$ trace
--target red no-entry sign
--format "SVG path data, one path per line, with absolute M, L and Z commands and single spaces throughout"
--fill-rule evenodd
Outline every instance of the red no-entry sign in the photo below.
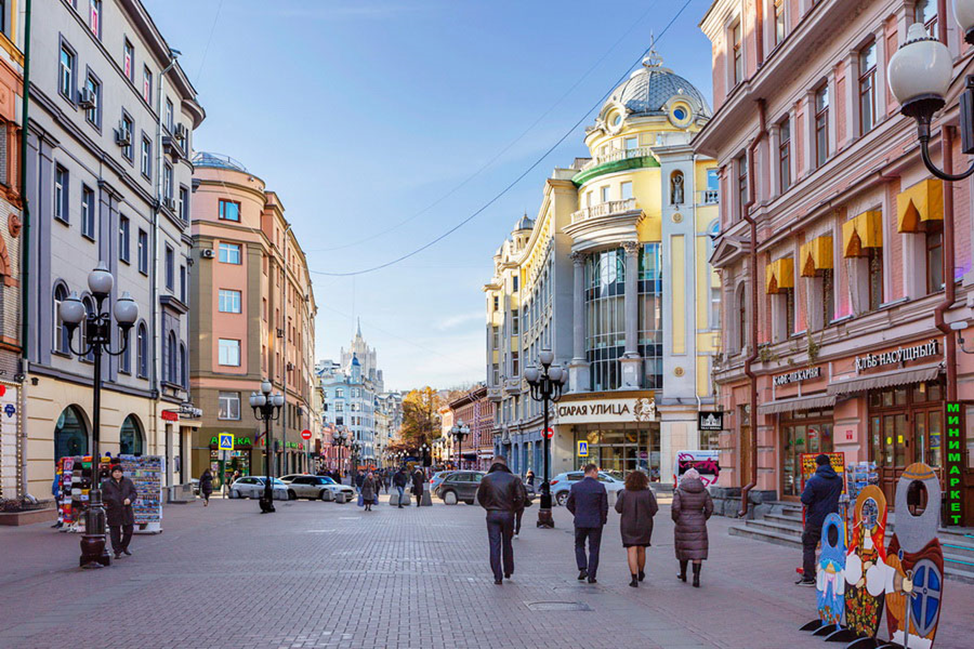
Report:
M 301 432 L 301 435 L 302 439 L 306 440 L 310 440 L 312 436 L 312 434 L 310 430 L 306 429 Z
M 544 436 L 548 439 L 552 439 L 554 434 L 553 428 L 549 427 L 546 431 Z

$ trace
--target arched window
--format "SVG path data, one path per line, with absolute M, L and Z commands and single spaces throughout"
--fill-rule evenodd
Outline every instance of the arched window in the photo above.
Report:
M 177 366 L 177 350 L 176 337 L 174 332 L 171 329 L 167 338 L 167 345 L 166 356 L 167 360 L 166 367 L 167 380 L 171 383 L 175 383 L 178 381 Z
M 138 327 L 137 336 L 137 359 L 138 375 L 142 378 L 148 377 L 148 340 L 146 327 L 144 323 L 140 323 Z
M 55 462 L 62 457 L 72 457 L 88 455 L 88 431 L 86 421 L 82 412 L 77 406 L 71 405 L 64 409 L 57 420 L 54 434 L 55 448 Z
M 87 316 L 91 316 L 95 314 L 95 304 L 93 298 L 90 296 L 86 296 L 82 298 Z M 87 320 L 82 323 L 82 331 L 81 344 L 83 349 L 85 342 L 87 339 Z M 92 349 L 83 359 L 89 362 L 94 362 L 94 353 Z
M 679 205 L 684 203 L 684 175 L 682 171 L 676 170 L 671 174 L 670 181 L 670 202 L 674 205 Z
M 139 456 L 143 455 L 144 451 L 145 442 L 141 424 L 135 415 L 130 414 L 123 422 L 120 432 L 120 442 L 119 453 L 122 455 L 132 455 Z
M 61 304 L 68 296 L 68 292 L 66 287 L 63 283 L 59 283 L 54 287 L 53 298 L 53 320 L 54 324 L 53 339 L 53 348 L 55 352 L 69 354 L 69 344 L 68 331 L 61 318 L 59 309 Z
M 180 351 L 179 355 L 180 369 L 180 383 L 184 388 L 188 390 L 189 383 L 188 382 L 188 358 L 186 348 L 184 344 L 180 343 Z

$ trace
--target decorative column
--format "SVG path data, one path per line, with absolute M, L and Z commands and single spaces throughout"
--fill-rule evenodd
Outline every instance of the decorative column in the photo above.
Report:
M 623 358 L 620 360 L 622 372 L 622 387 L 627 388 L 640 388 L 640 381 L 642 361 L 638 351 L 638 257 L 641 246 L 638 242 L 630 241 L 623 244 L 626 257 L 626 270 L 624 303 L 625 325 L 625 349 Z
M 569 387 L 571 392 L 580 392 L 589 390 L 590 382 L 589 365 L 586 359 L 585 347 L 586 325 L 585 294 L 585 253 L 575 251 L 570 254 L 573 264 L 574 279 L 573 290 L 573 356 L 569 366 Z

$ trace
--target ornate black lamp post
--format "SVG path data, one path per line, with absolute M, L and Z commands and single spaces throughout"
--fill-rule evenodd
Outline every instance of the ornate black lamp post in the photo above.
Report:
M 548 432 L 550 403 L 558 401 L 562 394 L 563 389 L 569 375 L 561 366 L 553 365 L 554 355 L 550 349 L 543 349 L 539 355 L 540 369 L 536 366 L 530 366 L 524 369 L 524 377 L 530 386 L 532 399 L 542 402 L 543 412 L 543 465 L 544 471 L 538 520 L 537 527 L 553 528 L 554 524 L 551 511 L 552 501 L 550 489 L 549 460 L 550 453 Z
M 430 447 L 426 442 L 420 448 L 422 465 L 424 468 L 430 466 L 429 455 Z
M 358 455 L 362 450 L 363 446 L 361 442 L 357 441 L 351 441 L 350 446 L 350 468 L 349 473 L 352 486 L 357 488 L 356 482 L 357 474 Z
M 127 291 L 114 304 L 114 316 L 121 333 L 121 340 L 118 351 L 110 351 L 111 338 L 112 312 L 103 309 L 112 291 L 114 279 L 102 261 L 88 276 L 88 286 L 96 301 L 95 312 L 88 312 L 84 304 L 75 292 L 60 304 L 59 315 L 67 328 L 69 349 L 76 355 L 81 357 L 92 356 L 94 368 L 93 387 L 93 418 L 91 451 L 92 461 L 92 479 L 86 516 L 85 533 L 82 537 L 80 564 L 82 568 L 94 568 L 111 565 L 105 537 L 106 519 L 100 486 L 99 464 L 101 457 L 99 448 L 100 436 L 100 415 L 102 380 L 102 353 L 117 356 L 124 354 L 128 347 L 128 334 L 138 318 L 138 306 Z M 82 349 L 76 350 L 73 344 L 73 332 L 82 322 L 86 323 L 82 333 Z
M 462 443 L 464 438 L 470 434 L 470 427 L 461 420 L 458 420 L 451 428 L 449 432 L 456 440 L 458 445 L 457 462 L 457 466 L 458 470 L 462 470 Z
M 276 511 L 273 502 L 273 484 L 272 435 L 271 422 L 279 420 L 284 402 L 284 395 L 280 393 L 272 393 L 272 385 L 270 381 L 265 379 L 261 384 L 261 392 L 252 392 L 249 399 L 255 418 L 263 421 L 265 426 L 265 463 L 266 469 L 264 493 L 259 502 L 262 514 Z
M 339 448 L 339 455 L 337 467 L 340 470 L 342 460 L 341 459 L 341 449 L 347 445 L 348 441 L 348 434 L 346 430 L 337 428 L 332 432 L 333 444 Z

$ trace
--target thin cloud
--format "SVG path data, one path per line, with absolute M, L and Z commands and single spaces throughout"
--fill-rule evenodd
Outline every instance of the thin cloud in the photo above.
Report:
M 472 321 L 475 321 L 485 317 L 482 311 L 473 312 L 451 316 L 441 320 L 436 324 L 436 328 L 441 331 L 449 330 Z
M 360 19 L 383 20 L 397 17 L 403 14 L 426 11 L 429 7 L 420 3 L 410 2 L 364 2 L 360 0 L 330 0 L 323 2 L 318 2 L 312 5 L 264 7 L 268 14 L 284 18 L 295 18 L 303 20 L 318 20 L 323 21 L 349 19 Z

